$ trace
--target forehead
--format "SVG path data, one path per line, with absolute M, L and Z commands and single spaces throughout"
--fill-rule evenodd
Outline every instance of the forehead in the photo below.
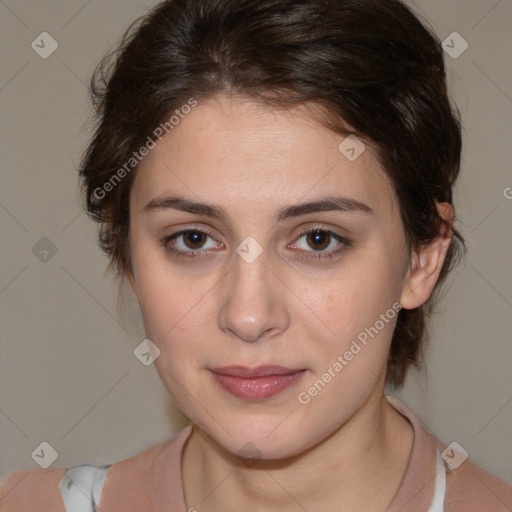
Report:
M 337 193 L 366 203 L 379 213 L 390 217 L 396 214 L 396 200 L 392 187 L 373 150 L 359 139 L 346 139 L 346 135 L 336 133 L 322 125 L 310 109 L 302 107 L 286 109 L 272 109 L 262 103 L 238 97 L 218 96 L 205 102 L 201 102 L 161 139 L 140 164 L 132 190 L 132 203 L 135 208 L 143 208 L 143 203 L 166 194 L 179 194 L 195 199 L 207 199 L 226 208 L 242 205 L 244 210 L 258 206 L 268 212 L 271 207 Z

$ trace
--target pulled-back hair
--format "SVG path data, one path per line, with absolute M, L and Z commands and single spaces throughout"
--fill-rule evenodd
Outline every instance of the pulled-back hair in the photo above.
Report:
M 459 172 L 461 153 L 461 131 L 458 110 L 452 110 L 447 94 L 442 47 L 436 36 L 399 0 L 168 0 L 159 4 L 127 30 L 118 49 L 103 59 L 93 76 L 91 94 L 98 115 L 95 133 L 83 157 L 80 172 L 87 212 L 100 225 L 100 245 L 110 257 L 111 268 L 121 275 L 131 271 L 129 240 L 129 194 L 142 148 L 155 138 L 156 129 L 188 105 L 224 93 L 250 97 L 279 109 L 308 104 L 319 106 L 325 115 L 320 121 L 339 133 L 353 133 L 372 146 L 395 191 L 409 249 L 416 250 L 436 239 L 444 222 L 437 211 L 436 202 L 452 202 L 452 188 Z M 395 387 L 402 386 L 409 365 L 420 367 L 426 336 L 426 320 L 436 299 L 434 294 L 423 307 L 400 311 L 393 336 L 386 380 Z M 435 291 L 444 280 L 464 248 L 464 240 L 453 226 L 453 237 Z

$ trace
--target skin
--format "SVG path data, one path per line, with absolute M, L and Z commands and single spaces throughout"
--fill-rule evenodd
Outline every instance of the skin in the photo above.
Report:
M 128 275 L 142 311 L 147 336 L 162 351 L 155 364 L 162 381 L 195 428 L 184 449 L 182 473 L 187 508 L 210 512 L 238 510 L 269 511 L 340 511 L 386 511 L 405 473 L 413 441 L 412 425 L 383 399 L 386 367 L 394 321 L 389 322 L 308 404 L 300 404 L 298 394 L 308 390 L 350 347 L 352 341 L 398 301 L 404 308 L 415 308 L 429 300 L 451 239 L 448 232 L 418 253 L 409 254 L 397 203 L 391 184 L 369 147 L 352 163 L 337 148 L 345 137 L 320 125 L 306 108 L 274 111 L 252 100 L 220 96 L 197 105 L 150 153 L 139 167 L 130 195 L 132 272 Z M 249 401 L 233 397 L 217 385 L 208 369 L 228 365 L 256 366 L 271 364 L 306 370 L 300 381 L 276 396 L 262 401 Z M 275 214 L 283 208 L 339 194 L 367 205 L 373 211 L 320 211 L 276 221 Z M 225 210 L 224 219 L 169 208 L 145 208 L 151 201 L 171 196 L 209 203 Z M 167 247 L 204 254 L 183 258 L 165 250 L 163 239 L 188 228 L 206 232 L 206 237 L 167 239 Z M 256 240 L 263 252 L 253 263 L 247 263 L 235 250 L 248 236 Z M 319 241 L 300 232 L 307 227 L 332 232 L 350 241 L 348 246 L 327 235 Z M 453 214 L 449 205 L 441 204 L 438 209 L 448 221 Z M 250 442 L 256 460 L 250 463 L 243 457 Z M 332 258 L 318 258 L 341 247 L 345 249 Z

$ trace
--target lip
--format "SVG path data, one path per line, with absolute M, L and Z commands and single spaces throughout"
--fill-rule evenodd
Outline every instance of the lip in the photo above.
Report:
M 264 365 L 252 368 L 238 365 L 229 366 L 214 368 L 210 370 L 212 372 L 216 374 L 248 378 L 262 377 L 274 375 L 288 375 L 296 373 L 303 370 L 302 368 L 294 369 L 276 365 Z
M 210 370 L 214 379 L 219 386 L 231 394 L 239 398 L 249 400 L 264 400 L 280 393 L 294 384 L 304 375 L 306 369 L 292 369 L 280 366 L 272 365 L 259 366 L 261 367 L 252 368 L 241 366 L 231 366 L 215 368 Z

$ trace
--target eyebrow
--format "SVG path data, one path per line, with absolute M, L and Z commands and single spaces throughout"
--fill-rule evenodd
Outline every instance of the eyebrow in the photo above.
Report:
M 276 221 L 281 221 L 313 213 L 328 211 L 335 211 L 351 213 L 356 213 L 375 214 L 373 209 L 360 201 L 342 196 L 327 196 L 314 201 L 288 206 L 278 210 L 275 214 Z M 171 197 L 157 198 L 149 202 L 144 208 L 144 212 L 150 212 L 158 210 L 173 209 L 199 215 L 211 217 L 225 222 L 228 218 L 227 211 L 218 206 L 212 205 L 204 202 L 192 201 L 179 196 L 169 196 Z

